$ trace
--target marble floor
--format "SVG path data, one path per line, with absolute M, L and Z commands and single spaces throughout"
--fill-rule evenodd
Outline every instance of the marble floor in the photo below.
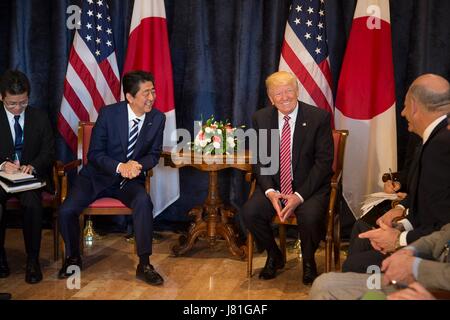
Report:
M 249 300 L 300 300 L 307 299 L 310 287 L 301 283 L 301 261 L 297 253 L 292 250 L 288 251 L 288 260 L 286 266 L 275 279 L 267 281 L 260 280 L 257 275 L 265 262 L 265 254 L 254 254 L 254 276 L 249 279 L 246 275 L 246 262 L 233 258 L 227 249 L 224 241 L 219 241 L 215 248 L 210 248 L 205 241 L 198 241 L 192 250 L 185 256 L 175 257 L 171 255 L 171 247 L 177 242 L 178 234 L 168 232 L 162 233 L 164 237 L 162 241 L 154 246 L 151 262 L 165 279 L 164 285 L 160 287 L 150 286 L 135 278 L 135 269 L 138 259 L 134 252 L 133 245 L 125 241 L 123 234 L 109 234 L 94 243 L 93 247 L 86 249 L 83 264 L 79 289 L 69 289 L 66 280 L 57 280 L 57 274 L 62 262 L 53 262 L 51 230 L 44 230 L 41 251 L 41 262 L 44 278 L 39 284 L 29 285 L 24 281 L 26 260 L 24 250 L 22 233 L 20 229 L 7 229 L 6 248 L 11 274 L 7 279 L 0 279 L 0 292 L 11 292 L 14 299 L 57 300 L 73 299 L 78 300 L 122 299 L 127 300 L 173 300 L 177 299 L 194 300 Z M 319 273 L 323 272 L 324 251 L 322 246 L 316 254 Z

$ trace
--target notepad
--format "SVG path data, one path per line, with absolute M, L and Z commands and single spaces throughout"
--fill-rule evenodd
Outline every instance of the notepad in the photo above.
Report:
M 41 188 L 45 186 L 47 184 L 44 182 L 39 181 L 27 183 L 21 183 L 17 185 L 12 184 L 8 184 L 3 181 L 0 180 L 0 187 L 1 187 L 8 193 L 15 193 L 32 190 Z
M 28 181 L 37 180 L 34 175 L 24 173 L 20 172 L 16 173 L 7 173 L 4 171 L 0 171 L 0 178 L 3 178 L 13 183 L 18 183 Z

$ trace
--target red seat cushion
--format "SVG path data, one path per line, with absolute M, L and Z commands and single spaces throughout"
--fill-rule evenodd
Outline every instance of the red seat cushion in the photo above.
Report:
M 98 199 L 89 205 L 89 208 L 127 208 L 120 200 L 112 198 L 105 198 L 107 197 Z
M 14 197 L 12 197 L 7 200 L 7 205 L 12 205 L 16 206 L 19 205 L 19 201 L 18 198 Z
M 45 202 L 51 202 L 53 201 L 55 197 L 54 195 L 47 192 L 42 192 L 42 200 Z
M 53 204 L 54 199 L 54 195 L 47 192 L 42 192 L 42 200 L 44 204 L 44 206 Z M 19 199 L 16 197 L 12 197 L 8 199 L 7 203 L 7 207 L 11 207 L 16 208 L 20 206 Z

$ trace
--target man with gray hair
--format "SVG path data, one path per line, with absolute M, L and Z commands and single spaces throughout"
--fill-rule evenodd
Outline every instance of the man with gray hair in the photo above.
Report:
M 405 105 L 401 115 L 408 120 L 408 130 L 415 133 L 421 137 L 423 142 L 417 149 L 408 177 L 408 196 L 397 206 L 389 211 L 377 220 L 378 229 L 372 230 L 361 221 L 356 221 L 352 234 L 349 250 L 349 255 L 343 266 L 344 273 L 349 271 L 364 273 L 370 265 L 380 265 L 386 255 L 403 247 L 422 237 L 440 229 L 444 225 L 450 222 L 450 133 L 447 129 L 447 114 L 450 110 L 450 86 L 448 81 L 441 76 L 430 74 L 426 74 L 419 77 L 413 82 L 406 96 Z

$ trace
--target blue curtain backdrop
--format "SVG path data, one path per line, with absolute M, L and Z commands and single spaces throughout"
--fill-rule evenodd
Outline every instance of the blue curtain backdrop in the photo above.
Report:
M 277 69 L 284 30 L 290 4 L 290 0 L 165 0 L 173 65 L 177 123 L 178 127 L 192 130 L 193 121 L 213 114 L 219 119 L 232 119 L 233 124 L 251 126 L 251 115 L 258 109 L 268 104 L 264 86 L 264 78 Z M 47 110 L 56 130 L 56 116 L 59 110 L 68 58 L 73 32 L 66 27 L 67 9 L 70 5 L 80 5 L 81 0 L 1 0 L 0 5 L 0 74 L 9 68 L 16 68 L 26 72 L 32 83 L 31 102 L 33 106 Z M 450 2 L 437 0 L 391 0 L 391 18 L 397 102 L 399 162 L 401 168 L 409 136 L 404 119 L 400 117 L 405 92 L 413 79 L 424 72 L 433 72 L 450 79 L 450 21 Z M 335 89 L 356 2 L 355 0 L 326 0 L 326 10 L 331 64 Z M 160 218 L 171 220 L 181 220 L 188 209 L 202 201 L 207 193 L 207 175 L 190 169 L 181 169 L 181 199 L 162 214 Z M 122 70 L 134 0 L 109 0 L 119 66 Z M 239 172 L 229 171 L 221 173 L 221 192 L 224 199 L 238 206 L 246 199 L 248 189 Z M 58 148 L 59 157 L 64 160 L 70 160 L 65 144 L 59 139 Z

